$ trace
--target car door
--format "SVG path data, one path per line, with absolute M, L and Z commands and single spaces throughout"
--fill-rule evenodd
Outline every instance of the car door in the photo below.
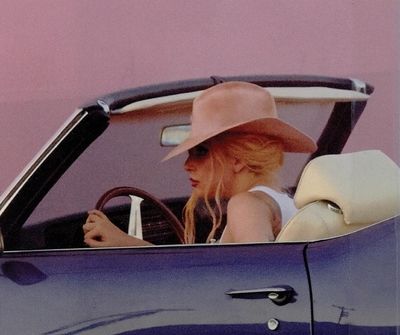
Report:
M 117 249 L 4 252 L 0 260 L 3 276 L 0 289 L 1 297 L 0 328 L 2 334 L 210 334 L 310 334 L 311 320 L 311 308 L 307 277 L 303 257 L 304 244 L 279 244 L 268 243 L 249 245 L 209 245 L 165 247 L 152 247 Z
M 93 250 L 76 248 L 82 246 L 82 231 L 83 217 L 105 191 L 115 186 L 128 185 L 141 188 L 163 200 L 189 196 L 187 182 L 175 171 L 182 170 L 182 162 L 159 164 L 167 149 L 160 146 L 159 131 L 166 125 L 187 123 L 190 111 L 190 92 L 198 92 L 214 84 L 218 78 L 157 85 L 111 94 L 77 110 L 4 194 L 0 196 L 0 224 L 6 251 L 1 254 L 0 265 L 2 271 L 0 315 L 1 334 L 177 334 L 181 333 L 254 334 L 310 334 L 312 316 L 308 278 L 304 258 L 304 244 L 207 245 Z M 366 102 L 345 98 L 346 103 L 331 101 L 328 94 L 329 101 L 321 105 L 320 98 L 312 99 L 312 108 L 305 108 L 303 99 L 300 104 L 306 113 L 298 113 L 294 104 L 283 102 L 289 116 L 310 128 L 321 147 L 315 155 L 341 151 Z M 295 86 L 310 88 L 317 86 L 338 87 L 349 91 L 354 81 L 309 77 L 257 77 L 230 78 L 226 80 L 249 80 L 266 87 Z M 308 157 L 299 160 L 289 157 L 286 164 L 289 168 L 283 179 L 292 190 L 299 171 Z M 321 122 L 312 122 L 311 109 L 316 116 L 323 115 Z M 46 230 L 56 232 L 48 241 Z M 48 248 L 75 248 L 67 250 L 48 250 Z M 366 85 L 364 92 L 371 93 L 373 89 Z M 73 224 L 71 220 L 76 216 L 80 219 Z M 153 97 L 157 103 L 148 104 Z
M 343 237 L 311 243 L 306 252 L 309 266 L 314 307 L 314 335 L 337 334 L 360 334 L 391 335 L 398 334 L 400 317 L 399 310 L 400 293 L 399 260 L 399 225 L 400 221 L 398 217 Z

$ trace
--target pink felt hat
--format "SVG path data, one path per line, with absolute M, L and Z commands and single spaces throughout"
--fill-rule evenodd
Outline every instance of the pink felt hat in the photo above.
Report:
M 257 85 L 245 82 L 226 82 L 212 87 L 203 91 L 193 102 L 190 133 L 186 140 L 170 151 L 163 161 L 167 160 L 182 153 L 211 138 L 226 131 L 238 133 L 247 133 L 258 134 L 272 137 L 281 140 L 284 146 L 284 151 L 289 152 L 314 152 L 317 148 L 315 142 L 308 136 L 289 124 L 281 120 L 278 116 L 274 99 L 268 91 Z

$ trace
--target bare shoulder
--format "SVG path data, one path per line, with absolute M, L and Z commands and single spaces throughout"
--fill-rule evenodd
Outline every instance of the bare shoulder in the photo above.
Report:
M 273 203 L 273 199 L 271 197 L 271 201 L 260 195 L 252 192 L 244 192 L 237 194 L 230 199 L 228 203 L 227 212 L 231 219 L 234 218 L 240 218 L 241 220 L 245 219 L 247 221 L 251 220 L 251 218 L 269 217 L 273 217 L 276 209 Z
M 272 228 L 274 217 L 274 208 L 260 196 L 251 192 L 244 192 L 235 195 L 228 201 L 227 216 L 227 224 L 225 237 L 223 242 L 256 242 L 273 240 L 273 235 Z
M 274 211 L 278 205 L 274 199 L 266 194 L 262 192 L 242 192 L 235 195 L 229 200 L 228 205 L 228 209 L 235 210 L 242 210 L 247 208 L 254 209 L 261 209 Z

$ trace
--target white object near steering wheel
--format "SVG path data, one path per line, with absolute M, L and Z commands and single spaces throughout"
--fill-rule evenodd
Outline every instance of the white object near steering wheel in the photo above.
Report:
M 144 199 L 140 197 L 132 195 L 129 195 L 129 196 L 131 200 L 131 206 L 129 220 L 128 231 L 128 235 L 138 238 L 143 239 L 142 225 L 140 204 Z

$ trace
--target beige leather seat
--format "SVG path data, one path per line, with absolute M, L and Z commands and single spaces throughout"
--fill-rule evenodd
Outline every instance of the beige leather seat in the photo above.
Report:
M 296 206 L 300 210 L 293 217 L 282 229 L 276 240 L 277 242 L 292 241 L 309 241 L 328 238 L 349 233 L 400 214 L 400 169 L 390 158 L 380 151 L 376 150 L 370 150 L 337 155 L 329 155 L 318 157 L 308 163 L 301 176 L 294 199 Z

